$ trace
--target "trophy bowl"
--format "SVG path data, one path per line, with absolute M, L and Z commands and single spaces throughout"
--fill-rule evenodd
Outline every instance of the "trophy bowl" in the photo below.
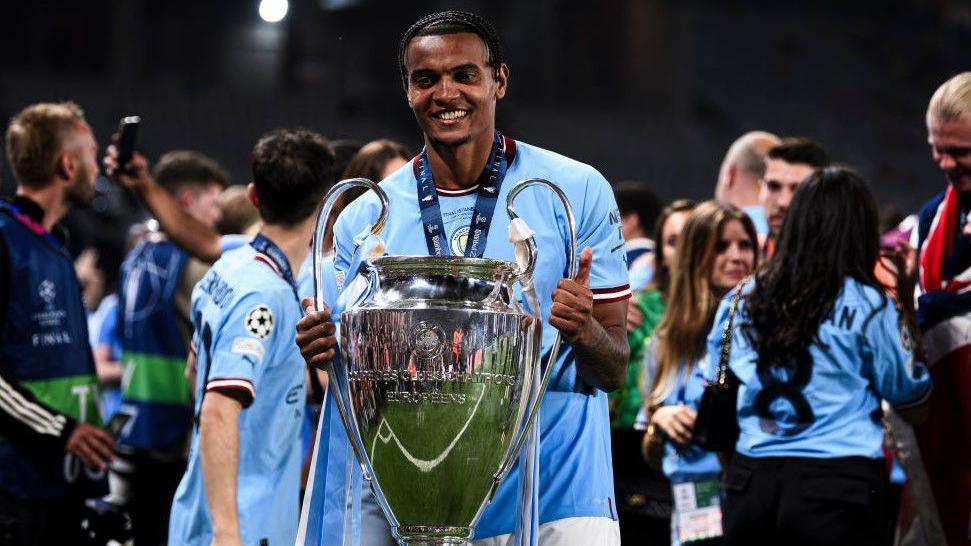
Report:
M 360 438 L 374 490 L 386 510 L 397 538 L 408 544 L 461 544 L 471 538 L 473 525 L 494 491 L 497 476 L 510 456 L 527 411 L 528 391 L 539 356 L 539 322 L 522 310 L 511 289 L 516 266 L 507 262 L 470 258 L 389 256 L 370 261 L 371 292 L 365 300 L 342 314 L 341 351 L 348 380 L 349 408 L 356 434 Z
M 576 255 L 573 218 L 565 195 L 551 182 L 534 178 L 520 182 L 507 194 L 511 241 L 516 245 L 516 262 L 477 258 L 442 256 L 379 256 L 385 247 L 379 237 L 388 215 L 387 197 L 379 186 L 364 178 L 341 181 L 328 192 L 316 226 L 313 247 L 316 302 L 322 309 L 325 292 L 342 306 L 338 356 L 331 363 L 329 388 L 361 470 L 390 524 L 394 538 L 404 545 L 468 545 L 477 521 L 531 433 L 559 345 L 557 333 L 546 369 L 541 372 L 542 320 L 524 309 L 513 288 L 517 281 L 531 309 L 540 309 L 531 282 L 538 252 L 530 229 L 511 206 L 516 194 L 531 185 L 545 185 L 557 194 L 567 211 L 570 256 Z M 356 186 L 376 192 L 383 209 L 367 235 L 358 236 L 347 273 L 346 285 L 320 264 L 330 210 L 342 192 Z M 348 302 L 342 289 L 349 285 L 362 286 L 364 291 Z M 569 275 L 576 275 L 576 260 L 570 262 Z

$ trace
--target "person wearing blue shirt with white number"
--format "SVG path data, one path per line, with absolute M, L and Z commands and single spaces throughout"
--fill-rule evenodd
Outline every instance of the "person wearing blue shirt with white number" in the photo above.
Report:
M 249 197 L 260 213 L 264 225 L 251 243 L 224 253 L 194 289 L 192 299 L 193 342 L 189 362 L 196 365 L 194 427 L 188 467 L 174 498 L 169 531 L 170 545 L 223 545 L 292 544 L 296 536 L 301 454 L 299 436 L 305 397 L 305 366 L 294 342 L 293 326 L 301 314 L 294 272 L 307 255 L 317 204 L 332 181 L 333 155 L 325 138 L 308 130 L 276 130 L 262 137 L 253 150 L 253 182 L 248 189 Z M 148 178 L 144 160 L 138 157 L 132 178 Z
M 766 269 L 745 285 L 733 322 L 729 366 L 739 379 L 737 406 L 740 433 L 734 457 L 723 478 L 726 491 L 723 525 L 727 545 L 889 545 L 892 539 L 889 524 L 888 476 L 882 454 L 881 400 L 886 400 L 906 419 L 918 419 L 931 390 L 930 376 L 919 360 L 913 332 L 873 274 L 879 250 L 876 204 L 865 182 L 854 172 L 838 166 L 815 170 L 797 189 L 779 236 L 776 252 Z M 722 303 L 708 341 L 710 354 L 718 354 L 730 307 L 729 296 Z
M 742 210 L 710 200 L 695 207 L 686 220 L 671 268 L 671 285 L 665 313 L 644 359 L 654 378 L 648 400 L 650 425 L 644 442 L 664 440 L 663 471 L 672 484 L 674 507 L 671 520 L 671 544 L 714 544 L 722 534 L 718 476 L 721 469 L 716 455 L 691 444 L 698 402 L 704 387 L 702 373 L 711 367 L 711 358 L 706 352 L 706 337 L 715 315 L 720 298 L 751 273 L 757 263 L 758 235 L 751 220 Z

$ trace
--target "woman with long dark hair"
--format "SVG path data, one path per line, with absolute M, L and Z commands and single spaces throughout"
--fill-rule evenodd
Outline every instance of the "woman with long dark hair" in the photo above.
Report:
M 664 441 L 662 470 L 672 484 L 674 503 L 671 525 L 671 544 L 697 543 L 701 539 L 715 544 L 721 533 L 717 478 L 720 470 L 716 455 L 691 444 L 698 399 L 703 388 L 703 372 L 711 366 L 706 350 L 706 336 L 712 324 L 720 299 L 756 268 L 758 239 L 752 220 L 735 207 L 708 201 L 695 206 L 687 219 L 677 245 L 664 314 L 645 355 L 647 369 L 653 371 L 653 380 L 647 397 L 649 425 L 645 449 L 649 453 L 651 442 Z
M 741 290 L 748 292 L 736 310 L 731 340 L 730 367 L 740 380 L 737 405 L 740 434 L 735 455 L 723 478 L 726 494 L 723 523 L 726 544 L 852 545 L 890 544 L 887 472 L 882 455 L 881 399 L 911 415 L 927 399 L 931 386 L 926 367 L 913 361 L 910 336 L 886 291 L 873 274 L 879 251 L 877 207 L 866 183 L 853 171 L 837 166 L 815 171 L 796 191 L 780 234 L 775 255 L 762 272 Z M 729 306 L 725 301 L 709 337 L 709 353 L 718 354 Z

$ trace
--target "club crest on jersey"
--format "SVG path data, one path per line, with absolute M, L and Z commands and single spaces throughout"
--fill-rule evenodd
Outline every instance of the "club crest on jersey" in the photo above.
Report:
M 458 229 L 451 235 L 450 244 L 451 251 L 453 255 L 460 256 L 464 255 L 465 250 L 468 239 L 469 229 L 468 225 Z
M 249 333 L 261 339 L 264 339 L 269 336 L 273 328 L 273 317 L 272 313 L 268 307 L 264 305 L 258 305 L 249 311 L 246 316 L 245 325 Z

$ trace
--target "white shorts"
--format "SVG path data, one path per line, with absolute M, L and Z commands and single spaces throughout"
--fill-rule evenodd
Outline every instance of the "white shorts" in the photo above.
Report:
M 539 525 L 539 534 L 537 542 L 538 546 L 617 546 L 621 545 L 619 526 L 617 521 L 602 517 L 570 517 L 546 523 Z M 514 546 L 514 537 L 510 534 L 473 541 L 473 546 Z
M 539 528 L 538 546 L 620 546 L 621 542 L 618 521 L 602 517 L 572 517 L 541 524 Z M 362 495 L 361 546 L 394 546 L 395 542 L 391 536 L 390 528 L 377 502 L 366 489 Z M 514 538 L 512 533 L 473 541 L 472 546 L 514 546 Z

